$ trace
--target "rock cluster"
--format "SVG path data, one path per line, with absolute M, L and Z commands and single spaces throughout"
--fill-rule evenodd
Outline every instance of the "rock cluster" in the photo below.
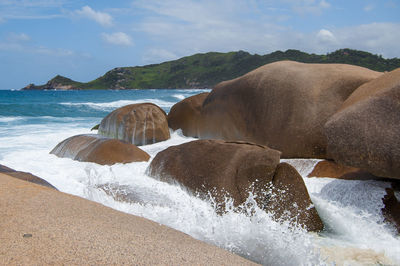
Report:
M 169 139 L 170 137 L 166 114 L 160 107 L 150 103 L 128 105 L 117 109 L 110 113 L 103 119 L 98 127 L 98 134 L 82 135 L 73 136 L 59 143 L 50 153 L 54 154 L 60 157 L 65 157 L 80 161 L 89 162 L 93 162 L 104 165 L 111 165 L 117 163 L 128 163 L 133 162 L 148 161 L 151 157 L 146 153 L 135 145 L 145 145 Z M 92 130 L 97 128 L 96 125 Z
M 219 83 L 210 93 L 204 93 L 187 98 L 173 106 L 168 116 L 158 106 L 148 103 L 128 105 L 113 111 L 101 121 L 97 136 L 80 135 L 68 139 L 58 145 L 52 152 L 59 156 L 105 164 L 121 163 L 149 160 L 149 155 L 133 145 L 146 145 L 170 139 L 169 127 L 175 130 L 181 128 L 184 135 L 201 138 L 196 141 L 170 147 L 156 155 L 148 169 L 149 175 L 167 182 L 176 182 L 202 197 L 213 197 L 219 205 L 217 212 L 224 211 L 226 194 L 233 198 L 236 208 L 247 201 L 250 192 L 254 194 L 257 205 L 273 215 L 274 219 L 294 221 L 311 231 L 319 231 L 324 227 L 312 203 L 301 176 L 294 168 L 285 163 L 280 163 L 280 158 L 321 158 L 330 160 L 320 162 L 310 175 L 348 179 L 374 179 L 380 177 L 400 179 L 400 69 L 384 74 L 360 67 L 341 64 L 307 64 L 288 61 L 282 61 L 263 66 L 236 79 Z M 392 191 L 388 191 L 388 196 L 383 200 L 387 207 L 384 211 L 388 221 L 398 221 L 398 214 L 392 210 L 399 204 Z
M 400 85 L 400 68 L 387 73 L 380 73 L 360 67 L 340 64 L 307 64 L 288 61 L 282 61 L 263 66 L 238 78 L 220 83 L 208 94 L 194 96 L 174 105 L 168 117 L 169 126 L 174 130 L 181 128 L 184 135 L 206 139 L 218 139 L 228 141 L 245 141 L 267 146 L 281 152 L 283 158 L 318 158 L 331 160 L 319 163 L 310 176 L 316 176 L 363 180 L 385 178 L 400 180 Z M 190 187 L 192 181 L 187 184 L 176 174 L 172 174 L 176 180 Z M 388 194 L 391 202 L 395 199 Z

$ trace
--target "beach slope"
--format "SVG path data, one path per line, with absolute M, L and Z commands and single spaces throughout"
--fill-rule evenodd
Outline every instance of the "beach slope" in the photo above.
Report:
M 104 206 L 100 204 L 35 184 L 20 180 L 0 173 L 0 265 L 61 264 L 91 264 L 106 264 L 155 265 L 159 264 L 172 265 L 250 265 L 254 263 L 220 248 L 207 244 L 175 230 L 143 218 L 123 213 Z

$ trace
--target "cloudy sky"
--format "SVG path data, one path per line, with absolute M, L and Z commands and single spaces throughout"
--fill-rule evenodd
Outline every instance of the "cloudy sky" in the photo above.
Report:
M 94 1 L 72 0 L 0 0 L 0 89 L 19 89 L 30 83 L 42 84 L 58 74 L 63 75 L 78 81 L 91 81 L 114 67 L 143 65 L 151 63 L 158 63 L 201 52 L 215 51 L 222 52 L 244 50 L 251 53 L 266 54 L 277 50 L 298 49 L 303 51 L 324 54 L 340 48 L 352 48 L 379 54 L 387 58 L 400 57 L 400 0 L 223 0 L 98 0 Z

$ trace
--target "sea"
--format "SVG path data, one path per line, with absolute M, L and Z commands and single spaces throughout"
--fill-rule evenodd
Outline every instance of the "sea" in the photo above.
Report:
M 146 169 L 151 162 L 138 162 L 108 166 L 104 166 L 93 163 L 73 161 L 67 158 L 59 158 L 49 153 L 57 144 L 67 138 L 77 134 L 94 133 L 91 128 L 99 123 L 111 111 L 128 104 L 148 102 L 156 104 L 168 113 L 174 104 L 188 97 L 208 90 L 161 90 L 46 91 L 22 91 L 0 90 L 0 163 L 16 170 L 29 172 L 46 180 L 60 191 L 98 202 L 117 210 L 146 218 L 188 234 L 195 238 L 225 249 L 256 262 L 266 265 L 400 265 L 400 238 L 392 227 L 384 223 L 384 218 L 381 213 L 383 206 L 382 199 L 385 194 L 385 188 L 390 187 L 390 183 L 379 181 L 358 181 L 307 177 L 318 160 L 301 159 L 285 161 L 293 165 L 302 175 L 313 202 L 326 228 L 320 233 L 305 232 L 301 227 L 274 221 L 269 213 L 262 211 L 253 204 L 246 204 L 244 208 L 252 208 L 241 212 L 236 212 L 230 209 L 223 215 L 216 214 L 212 201 L 199 199 L 177 184 L 170 184 L 159 181 L 146 175 Z M 195 139 L 183 136 L 180 130 L 172 131 L 170 140 L 140 147 L 153 157 L 159 152 L 173 145 L 178 145 Z M 247 203 L 254 203 L 254 197 L 250 194 Z M 231 203 L 231 199 L 226 199 L 228 208 Z

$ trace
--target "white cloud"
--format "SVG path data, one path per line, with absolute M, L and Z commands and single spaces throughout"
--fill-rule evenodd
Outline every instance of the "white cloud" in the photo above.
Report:
M 147 33 L 156 43 L 160 43 L 159 47 L 152 47 L 152 49 L 165 50 L 179 56 L 200 52 L 217 51 L 248 50 L 263 52 L 271 47 L 276 47 L 275 41 L 271 34 L 273 32 L 285 29 L 272 23 L 274 18 L 262 15 L 254 18 L 253 14 L 257 13 L 257 6 L 249 6 L 246 2 L 239 0 L 228 0 L 216 1 L 206 0 L 199 3 L 199 1 L 189 0 L 184 2 L 179 0 L 165 2 L 160 0 L 136 1 L 136 6 L 146 10 L 151 11 L 152 15 L 143 20 L 140 24 L 135 25 L 135 29 Z
M 85 6 L 80 9 L 81 10 L 76 10 L 75 13 L 80 16 L 85 17 L 94 21 L 98 23 L 103 26 L 110 26 L 113 24 L 113 20 L 112 16 L 107 13 L 102 12 L 93 10 L 92 8 L 88 6 Z
M 31 38 L 27 34 L 23 33 L 9 33 L 7 37 L 7 40 L 10 42 L 22 42 L 29 41 Z
M 109 34 L 105 33 L 101 33 L 103 34 L 101 35 L 104 41 L 108 42 L 107 43 L 124 46 L 129 46 L 133 45 L 133 42 L 130 36 L 123 32 L 116 32 L 114 33 Z
M 264 54 L 278 50 L 295 49 L 316 53 L 326 53 L 342 48 L 349 48 L 363 50 L 389 57 L 400 56 L 400 46 L 396 45 L 400 42 L 400 23 L 374 23 L 356 26 L 324 29 L 309 33 L 304 33 L 289 27 L 279 26 L 273 18 L 266 16 L 258 16 L 258 1 L 252 1 L 253 6 L 248 5 L 248 1 L 236 0 L 224 0 L 218 1 L 204 0 L 200 1 L 190 0 L 183 1 L 173 0 L 167 2 L 160 0 L 136 0 L 135 7 L 143 9 L 149 14 L 140 22 L 134 25 L 134 30 L 143 32 L 149 36 L 155 44 L 145 52 L 144 60 L 151 62 L 173 59 L 173 55 L 179 57 L 200 52 L 218 51 L 222 52 L 244 50 L 253 53 Z M 283 0 L 288 7 L 308 7 L 301 12 L 310 12 L 314 14 L 332 8 L 328 1 L 312 0 Z M 166 56 L 162 53 L 168 53 L 172 56 Z
M 334 43 L 336 42 L 336 38 L 335 37 L 331 31 L 325 29 L 321 29 L 316 35 L 318 40 L 324 43 Z
M 369 51 L 374 53 L 381 54 L 386 57 L 398 57 L 400 53 L 400 46 L 397 44 L 400 43 L 400 23 L 373 23 L 356 26 L 343 28 L 333 31 L 341 47 L 346 47 Z
M 299 33 L 296 38 L 281 36 L 276 36 L 280 41 L 282 47 L 293 47 L 304 51 L 318 53 L 324 53 L 331 52 L 338 49 L 344 48 L 348 48 L 367 51 L 376 54 L 380 54 L 387 58 L 398 57 L 400 53 L 400 47 L 397 45 L 400 41 L 400 35 L 396 33 L 400 32 L 400 23 L 370 23 L 372 24 L 367 24 L 349 27 L 338 28 L 327 30 L 323 29 L 316 33 L 310 34 L 303 34 Z

